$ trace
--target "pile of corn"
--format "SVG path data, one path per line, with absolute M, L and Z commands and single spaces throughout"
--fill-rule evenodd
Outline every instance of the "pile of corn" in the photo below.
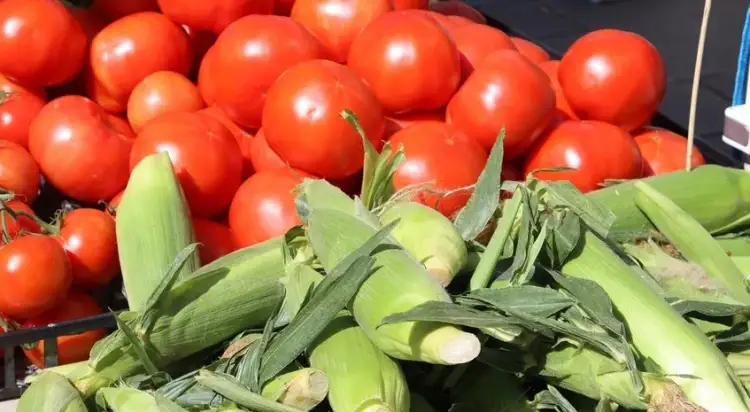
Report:
M 750 272 L 750 242 L 741 232 L 750 218 L 750 174 L 714 165 L 616 185 L 585 196 L 566 183 L 506 182 L 499 186 L 503 147 L 500 138 L 467 206 L 452 221 L 426 207 L 393 194 L 388 183 L 399 157 L 367 157 L 362 198 L 351 198 L 323 180 L 306 180 L 297 190 L 298 211 L 303 225 L 276 239 L 238 251 L 202 267 L 197 259 L 188 210 L 168 158 L 164 154 L 147 157 L 135 168 L 118 210 L 117 236 L 129 311 L 118 315 L 118 330 L 94 346 L 88 362 L 49 369 L 31 378 L 17 410 L 24 412 L 324 411 L 347 412 L 469 411 L 670 411 L 750 412 L 750 295 L 745 274 Z M 511 195 L 501 202 L 501 190 Z

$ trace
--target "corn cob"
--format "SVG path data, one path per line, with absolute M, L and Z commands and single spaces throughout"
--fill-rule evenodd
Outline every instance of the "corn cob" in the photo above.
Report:
M 750 223 L 750 174 L 742 170 L 706 164 L 689 172 L 681 171 L 651 177 L 643 180 L 674 202 L 694 218 L 712 234 L 723 233 Z M 655 228 L 645 215 L 638 209 L 634 202 L 636 190 L 634 185 L 635 181 L 628 181 L 606 188 L 591 192 L 586 196 L 603 204 L 613 212 L 617 218 L 609 233 L 615 238 L 628 238 L 634 235 L 644 235 Z M 706 203 L 709 198 L 711 203 Z
M 164 153 L 147 156 L 133 170 L 117 211 L 116 227 L 118 250 L 124 285 L 130 310 L 139 311 L 162 279 L 168 266 L 173 262 L 178 253 L 195 241 L 188 209 L 168 155 Z M 181 273 L 185 276 L 200 267 L 196 253 L 183 267 Z
M 26 390 L 23 394 L 19 402 L 16 410 L 19 412 L 87 412 L 88 410 L 85 405 L 79 394 L 76 390 L 66 378 L 58 374 L 51 372 L 46 372 L 37 378 L 37 382 Z
M 320 370 L 312 368 L 303 368 L 282 374 L 272 379 L 263 385 L 261 392 L 261 396 L 270 400 L 305 411 L 312 410 L 325 399 L 329 389 L 329 381 L 327 375 Z

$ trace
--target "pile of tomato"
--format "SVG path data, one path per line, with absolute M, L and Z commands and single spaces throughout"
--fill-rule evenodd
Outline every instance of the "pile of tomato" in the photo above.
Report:
M 7 326 L 25 328 L 89 316 L 102 312 L 89 293 L 109 284 L 119 273 L 114 212 L 131 170 L 145 155 L 168 151 L 189 206 L 203 262 L 281 234 L 299 223 L 291 190 L 305 178 L 325 178 L 351 194 L 358 194 L 363 164 L 363 139 L 340 114 L 346 108 L 355 114 L 367 139 L 378 149 L 386 142 L 405 151 L 405 159 L 393 176 L 395 190 L 420 187 L 413 197 L 451 217 L 465 204 L 500 131 L 504 130 L 504 179 L 519 180 L 534 170 L 567 167 L 572 169 L 536 173 L 542 179 L 568 179 L 584 192 L 594 190 L 605 182 L 667 172 L 682 167 L 686 145 L 684 137 L 647 126 L 664 95 L 666 77 L 662 60 L 654 46 L 637 34 L 605 29 L 582 36 L 558 62 L 535 44 L 487 25 L 483 15 L 460 1 L 394 0 L 98 0 L 77 6 L 57 0 L 5 0 L 0 3 L 0 209 L 3 242 L 0 248 L 0 311 Z M 41 181 L 83 207 L 58 214 L 53 222 L 44 222 L 34 214 Z M 84 359 L 102 330 L 58 339 L 62 363 Z M 41 366 L 43 345 L 25 351 L 33 363 Z M 697 149 L 692 156 L 696 165 L 704 162 Z

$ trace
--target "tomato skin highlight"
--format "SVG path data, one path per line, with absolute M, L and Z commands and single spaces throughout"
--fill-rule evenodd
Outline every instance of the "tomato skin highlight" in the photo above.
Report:
M 471 6 L 462 1 L 454 0 L 437 1 L 429 5 L 429 9 L 438 13 L 449 16 L 456 16 L 465 18 L 475 23 L 484 25 L 487 24 L 487 20 L 481 13 Z
M 87 290 L 91 290 L 107 285 L 119 273 L 119 265 L 115 225 L 114 219 L 106 213 L 96 209 L 82 208 L 67 213 L 63 218 L 63 223 L 57 238 L 61 243 L 70 260 L 74 286 Z
M 25 216 L 19 216 L 15 220 L 7 210 L 0 210 L 0 220 L 4 223 L 8 236 L 12 240 L 21 235 L 27 233 L 36 234 L 41 233 L 41 228 L 37 222 L 30 218 Z M 32 216 L 36 216 L 33 210 L 26 204 L 16 199 L 4 203 L 6 208 L 16 212 L 23 212 Z M 0 247 L 4 243 L 0 241 Z M 0 231 L 2 227 L 0 226 Z
M 290 168 L 277 169 L 259 172 L 252 176 L 243 183 L 237 191 L 229 209 L 229 225 L 234 233 L 238 243 L 238 247 L 247 247 L 281 235 L 296 225 L 301 224 L 295 206 L 295 196 L 292 192 L 294 188 L 301 184 L 304 178 L 314 178 L 310 175 Z
M 34 235 L 20 237 L 8 244 L 0 247 L 0 282 L 3 286 L 0 290 L 0 312 L 16 320 L 30 319 L 60 304 L 68 293 L 72 283 L 72 277 L 70 263 L 64 250 L 56 240 L 48 236 Z
M 266 171 L 281 168 L 286 168 L 290 166 L 280 158 L 279 155 L 270 148 L 266 139 L 263 129 L 260 129 L 256 134 L 250 146 L 250 157 L 252 165 L 256 172 Z
M 459 27 L 455 29 L 451 32 L 461 57 L 462 77 L 464 81 L 485 58 L 493 52 L 499 50 L 516 50 L 514 45 L 509 36 L 497 29 L 486 25 L 471 24 Z
M 147 122 L 164 114 L 179 112 L 191 112 L 199 110 L 205 106 L 198 88 L 185 76 L 176 72 L 160 71 L 149 75 L 140 82 L 133 90 L 129 97 L 127 108 L 127 116 L 132 129 L 136 132 L 140 131 Z
M 548 168 L 569 167 L 577 170 L 550 172 L 537 172 L 534 176 L 541 180 L 568 180 L 584 193 L 598 189 L 607 179 L 633 179 L 641 177 L 642 161 L 641 154 L 632 136 L 617 126 L 597 121 L 564 121 L 544 135 L 527 154 L 524 166 L 524 174 L 527 175 L 535 170 Z
M 197 29 L 211 31 L 218 34 L 235 21 L 247 15 L 258 15 L 269 14 L 273 12 L 275 0 L 213 0 L 209 1 L 195 0 L 158 0 L 158 4 L 162 12 L 171 20 Z
M 42 314 L 27 321 L 22 325 L 24 329 L 44 327 L 54 323 L 59 323 L 94 316 L 102 313 L 101 309 L 92 297 L 83 292 L 72 290 L 60 305 Z M 78 334 L 57 337 L 58 364 L 63 365 L 88 360 L 90 352 L 95 343 L 107 335 L 107 331 L 102 329 L 88 331 Z M 44 340 L 40 340 L 33 349 L 24 349 L 24 353 L 31 363 L 40 368 L 44 368 Z
M 182 27 L 174 23 L 161 14 L 154 12 L 142 12 L 126 16 L 110 24 L 97 34 L 92 41 L 90 54 L 87 89 L 90 96 L 109 111 L 122 112 L 126 110 L 128 98 L 133 89 L 148 75 L 158 71 L 172 71 L 182 74 L 187 74 L 192 66 L 193 59 L 189 37 Z
M 134 168 L 142 158 L 154 153 L 161 152 L 168 153 L 192 213 L 196 217 L 211 217 L 221 212 L 230 202 L 233 195 L 240 183 L 242 171 L 242 158 L 236 141 L 229 130 L 219 121 L 209 116 L 193 113 L 171 113 L 160 117 L 148 123 L 139 134 L 134 144 L 130 159 L 130 168 Z
M 347 67 L 330 61 L 314 60 L 296 65 L 285 72 L 269 90 L 263 114 L 263 128 L 266 140 L 270 148 L 292 167 L 324 178 L 341 179 L 352 175 L 362 169 L 364 153 L 361 137 L 341 115 L 342 110 L 348 109 L 355 113 L 368 139 L 375 147 L 379 149 L 384 129 L 384 118 L 382 109 L 375 96 L 361 79 Z
M 37 197 L 39 191 L 41 175 L 39 168 L 35 161 L 29 152 L 21 146 L 14 143 L 0 140 L 0 188 L 14 193 L 18 199 L 28 204 L 32 204 Z
M 412 125 L 399 131 L 390 138 L 392 147 L 404 146 L 405 159 L 393 176 L 394 189 L 399 190 L 418 184 L 434 183 L 428 189 L 438 192 L 449 192 L 475 184 L 487 160 L 487 152 L 475 141 L 453 126 L 438 121 L 424 121 Z M 460 190 L 446 196 L 441 193 L 432 193 L 425 190 L 417 192 L 412 200 L 419 202 L 436 209 L 446 216 L 450 217 L 467 203 L 472 190 Z
M 369 85 L 387 113 L 428 110 L 436 110 L 444 107 L 458 88 L 461 78 L 461 63 L 459 54 L 455 44 L 445 28 L 436 20 L 421 12 L 402 11 L 388 13 L 379 17 L 367 26 L 355 39 L 351 47 L 347 65 Z
M 537 64 L 547 61 L 551 59 L 550 55 L 541 47 L 535 43 L 525 39 L 518 37 L 510 37 L 517 50 L 524 56 L 533 62 Z
M 378 17 L 393 10 L 390 0 L 297 0 L 291 12 L 291 18 L 306 27 L 320 42 L 329 58 L 334 61 L 342 64 L 346 63 L 351 45 L 358 34 L 370 23 Z
M 633 133 L 635 141 L 639 148 L 643 158 L 643 177 L 657 175 L 685 169 L 685 157 L 687 150 L 687 140 L 685 137 L 665 129 L 654 127 L 645 127 Z M 693 147 L 691 158 L 691 169 L 706 164 L 705 158 L 697 147 Z
M 560 61 L 556 60 L 549 60 L 538 64 L 539 68 L 543 70 L 547 74 L 549 78 L 556 97 L 556 109 L 561 112 L 562 119 L 579 120 L 578 116 L 574 112 L 566 98 L 559 81 L 558 77 Z
M 201 244 L 198 250 L 201 264 L 205 265 L 238 249 L 233 234 L 230 228 L 224 225 L 210 220 L 198 218 L 192 220 L 196 241 Z
M 234 22 L 220 35 L 212 49 L 206 57 L 211 59 L 209 68 L 213 78 L 212 94 L 217 105 L 223 109 L 229 118 L 245 128 L 257 129 L 262 126 L 261 120 L 267 92 L 271 86 L 285 70 L 299 63 L 323 57 L 323 51 L 317 39 L 302 26 L 290 18 L 270 15 L 250 15 Z M 252 77 L 246 74 L 253 73 Z
M 547 126 L 555 113 L 555 95 L 547 75 L 533 63 L 515 50 L 500 50 L 490 54 L 475 70 L 449 102 L 446 114 L 447 121 L 477 141 L 489 152 L 495 143 L 500 131 L 505 127 L 504 155 L 507 160 L 512 160 L 521 156 L 533 143 Z
M 631 132 L 647 124 L 656 111 L 664 96 L 666 87 L 666 75 L 663 61 L 658 51 L 648 40 L 634 33 L 607 29 L 588 33 L 573 43 L 562 58 L 559 69 L 559 78 L 562 89 L 573 110 L 581 119 L 598 120 L 613 124 Z
M 84 64 L 87 46 L 87 39 L 84 30 L 63 4 L 56 0 L 5 0 L 0 3 L 0 46 L 0 72 L 25 84 L 37 86 L 49 86 L 62 84 L 74 78 Z
M 76 200 L 84 202 L 94 202 L 111 198 L 124 188 L 129 177 L 128 158 L 133 143 L 131 130 L 125 121 L 108 114 L 98 105 L 85 97 L 69 95 L 53 100 L 44 107 L 32 122 L 29 133 L 29 150 L 36 161 L 47 180 L 62 193 Z

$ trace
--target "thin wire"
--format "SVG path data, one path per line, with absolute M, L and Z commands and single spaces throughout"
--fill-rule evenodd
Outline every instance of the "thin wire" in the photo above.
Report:
M 711 0 L 705 0 L 703 15 L 697 49 L 694 75 L 692 87 L 691 98 L 690 111 L 688 129 L 688 144 L 686 154 L 686 170 L 691 171 L 692 156 L 695 134 L 695 126 L 700 79 L 708 25 L 711 8 Z

